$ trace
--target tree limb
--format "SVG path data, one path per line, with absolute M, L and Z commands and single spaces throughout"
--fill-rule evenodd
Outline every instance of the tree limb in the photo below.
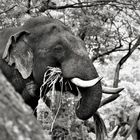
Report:
M 102 100 L 100 106 L 101 107 L 115 100 L 116 99 L 121 95 L 119 94 L 115 94 L 110 96 L 109 97 Z
M 67 4 L 62 6 L 48 6 L 47 9 L 45 9 L 43 10 L 48 10 L 48 9 L 53 10 L 63 9 L 70 8 L 78 8 L 91 7 L 101 5 L 108 5 L 106 4 L 110 5 L 115 6 L 115 4 L 124 5 L 128 7 L 129 6 L 131 6 L 132 8 L 133 5 L 129 3 L 124 3 L 111 0 L 105 0 L 107 1 L 101 0 L 97 0 L 93 2 L 83 2 L 71 4 Z
M 0 15 L 8 12 L 15 8 L 17 5 L 15 5 L 6 10 L 2 12 L 0 12 Z
M 27 14 L 30 14 L 31 4 L 31 0 L 28 0 L 27 3 Z
M 101 54 L 96 55 L 98 56 L 92 57 L 92 61 L 94 61 L 100 57 L 102 57 L 106 55 L 108 55 L 114 52 L 119 51 L 117 50 L 123 46 L 121 45 L 119 46 L 105 52 Z
M 126 55 L 123 57 L 121 59 L 117 65 L 115 72 L 114 82 L 113 87 L 118 87 L 119 79 L 119 74 L 121 67 L 131 55 L 134 51 L 140 44 L 140 36 L 139 36 L 136 42 L 131 49 L 131 41 L 129 44 L 129 49 Z
M 125 56 L 121 58 L 121 59 L 117 65 L 115 72 L 114 82 L 113 87 L 118 87 L 119 79 L 119 74 L 121 67 L 131 55 L 134 51 L 140 44 L 140 36 L 139 36 L 136 42 L 133 46 L 134 47 L 131 47 L 131 43 L 130 42 L 129 49 L 129 50 Z M 109 103 L 110 102 L 114 101 L 116 99 L 121 95 L 119 94 L 115 94 L 111 96 L 107 98 L 106 98 L 103 100 L 102 101 L 100 107 L 104 105 Z

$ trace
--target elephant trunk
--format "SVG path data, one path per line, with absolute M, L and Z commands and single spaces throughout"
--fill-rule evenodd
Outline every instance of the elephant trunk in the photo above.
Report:
M 101 89 L 101 85 L 99 81 L 97 84 L 92 87 L 84 88 L 79 88 L 82 97 L 81 98 L 78 102 L 76 108 L 76 114 L 79 119 L 86 120 L 90 118 L 95 113 L 99 107 L 101 99 L 102 91 L 99 89 Z
M 89 87 L 78 87 L 82 97 L 81 98 L 77 104 L 76 109 L 76 114 L 79 119 L 86 120 L 90 118 L 97 110 L 99 108 L 102 95 L 102 89 L 100 79 L 96 71 L 96 70 L 93 65 L 90 59 L 86 57 L 87 58 L 83 58 L 82 56 L 81 60 L 79 57 L 72 57 L 72 59 L 64 62 L 62 64 L 62 72 L 64 77 L 67 78 L 71 78 L 69 79 L 75 78 L 79 78 L 83 80 L 92 81 L 92 79 L 95 79 L 99 82 L 95 82 L 95 83 L 93 86 Z

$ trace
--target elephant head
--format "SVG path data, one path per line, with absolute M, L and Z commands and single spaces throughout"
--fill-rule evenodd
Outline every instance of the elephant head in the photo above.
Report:
M 15 67 L 20 73 L 23 78 L 26 79 L 32 74 L 33 77 L 38 86 L 41 86 L 43 79 L 44 74 L 48 66 L 54 67 L 58 67 L 61 69 L 63 77 L 70 80 L 74 84 L 78 86 L 82 96 L 76 108 L 76 114 L 79 118 L 84 120 L 89 118 L 96 112 L 99 107 L 102 95 L 102 89 L 100 79 L 92 62 L 89 58 L 85 46 L 84 42 L 79 38 L 73 35 L 69 28 L 59 21 L 53 19 L 49 19 L 45 17 L 39 17 L 37 18 L 29 19 L 20 29 L 19 31 L 12 35 L 10 37 L 7 43 L 5 50 L 3 54 L 3 59 L 10 65 L 14 65 Z

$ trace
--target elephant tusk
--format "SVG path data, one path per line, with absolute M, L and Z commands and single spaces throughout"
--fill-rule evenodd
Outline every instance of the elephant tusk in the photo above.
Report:
M 106 94 L 117 94 L 123 90 L 125 88 L 118 88 L 104 87 L 103 85 L 102 90 L 102 92 Z
M 72 77 L 71 82 L 77 86 L 85 88 L 94 86 L 96 84 L 103 78 L 101 77 L 97 77 L 97 78 L 90 80 L 83 80 L 79 78 L 73 78 Z

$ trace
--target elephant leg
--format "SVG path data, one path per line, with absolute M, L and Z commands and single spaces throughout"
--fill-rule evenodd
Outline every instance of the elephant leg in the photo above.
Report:
M 38 103 L 39 95 L 38 91 L 37 88 L 38 90 L 37 86 L 34 81 L 30 80 L 32 81 L 29 81 L 27 82 L 25 87 L 23 91 L 22 90 L 22 94 L 21 94 L 26 104 L 27 104 L 35 111 L 36 108 Z

